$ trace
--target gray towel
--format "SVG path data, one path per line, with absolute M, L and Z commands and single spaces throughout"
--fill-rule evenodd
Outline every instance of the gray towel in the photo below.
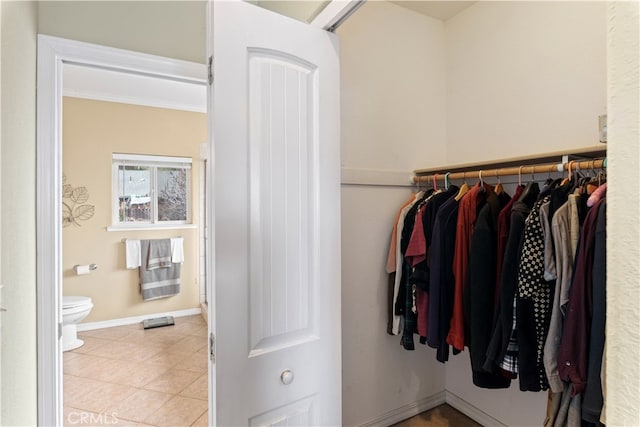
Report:
M 155 239 L 153 240 L 148 240 L 149 246 L 148 255 L 143 255 L 142 259 L 146 264 L 147 270 L 152 270 L 160 268 L 170 267 L 172 258 L 171 251 L 171 244 L 170 239 Z
M 141 240 L 141 254 L 142 264 L 139 269 L 141 293 L 144 301 L 176 295 L 180 293 L 180 274 L 181 264 L 177 263 L 171 263 L 170 239 L 165 239 L 161 240 Z M 169 249 L 168 255 L 169 259 L 168 266 L 166 261 L 161 258 L 165 257 L 163 252 L 164 243 L 156 246 L 156 242 L 165 242 Z

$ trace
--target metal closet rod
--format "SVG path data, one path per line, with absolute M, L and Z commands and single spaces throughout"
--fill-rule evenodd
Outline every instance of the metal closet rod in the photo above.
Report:
M 569 171 L 569 167 L 571 164 L 571 171 L 601 169 L 606 166 L 606 159 L 592 159 L 594 160 L 573 161 L 566 163 L 550 163 L 509 167 L 493 169 L 486 169 L 461 172 L 436 174 L 430 175 L 417 175 L 413 177 L 413 183 L 424 182 L 432 182 L 433 179 L 444 180 L 447 175 L 449 180 L 481 178 L 488 179 L 493 177 L 521 175 L 527 174 L 559 172 Z

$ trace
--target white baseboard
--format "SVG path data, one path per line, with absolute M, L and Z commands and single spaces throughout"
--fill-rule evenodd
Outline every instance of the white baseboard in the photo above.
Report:
M 201 303 L 201 314 L 205 322 L 208 324 L 208 304 L 206 303 Z
M 445 402 L 457 410 L 466 415 L 478 423 L 484 426 L 489 426 L 506 427 L 506 425 L 466 401 L 455 394 L 445 390 Z
M 128 325 L 142 322 L 143 320 L 152 318 L 168 316 L 179 317 L 197 315 L 201 313 L 201 308 L 191 308 L 193 309 L 188 309 L 169 312 L 151 314 L 115 319 L 104 321 L 81 323 L 77 325 L 77 331 L 83 331 Z
M 433 395 L 415 402 L 390 411 L 366 422 L 360 425 L 362 427 L 389 426 L 396 423 L 438 406 L 445 403 L 445 392 L 440 392 Z

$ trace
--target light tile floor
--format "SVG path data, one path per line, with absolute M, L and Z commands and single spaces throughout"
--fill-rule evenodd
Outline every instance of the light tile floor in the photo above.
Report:
M 207 351 L 207 327 L 201 316 L 177 317 L 173 326 L 144 330 L 140 324 L 81 332 L 77 335 L 86 342 L 83 347 L 63 354 L 64 372 L 64 426 L 145 426 L 170 427 L 206 426 L 208 402 L 207 377 L 208 356 Z

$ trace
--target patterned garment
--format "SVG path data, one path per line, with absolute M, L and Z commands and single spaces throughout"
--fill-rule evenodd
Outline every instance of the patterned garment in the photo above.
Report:
M 506 371 L 514 374 L 518 374 L 518 354 L 517 331 L 517 318 L 516 313 L 517 305 L 515 296 L 514 295 L 513 304 L 513 327 L 511 333 L 509 342 L 506 351 L 504 358 L 499 364 L 502 369 Z
M 544 280 L 544 234 L 541 222 L 540 213 L 541 206 L 550 201 L 550 196 L 546 196 L 536 202 L 525 222 L 524 237 L 518 272 L 518 295 L 520 299 L 532 301 L 536 335 L 536 367 L 539 384 L 542 390 L 546 390 L 549 386 L 543 362 L 543 351 L 551 314 L 551 289 L 548 282 Z

